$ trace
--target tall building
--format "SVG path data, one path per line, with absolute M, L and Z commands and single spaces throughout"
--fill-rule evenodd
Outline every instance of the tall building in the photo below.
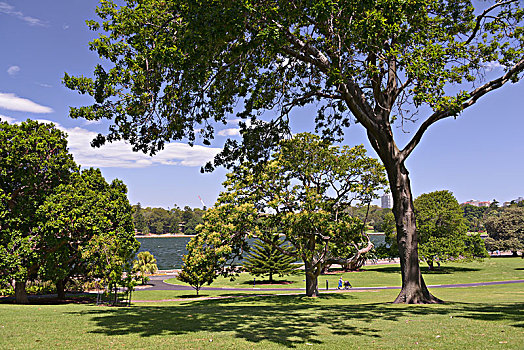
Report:
M 383 194 L 385 195 L 381 196 L 381 208 L 392 208 L 393 203 L 392 198 L 393 197 L 389 194 Z

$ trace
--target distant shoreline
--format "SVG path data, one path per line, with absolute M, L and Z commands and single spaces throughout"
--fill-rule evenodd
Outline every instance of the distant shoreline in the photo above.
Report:
M 159 234 L 161 235 L 155 234 L 149 234 L 147 235 L 135 235 L 135 238 L 165 238 L 184 237 L 195 237 L 195 235 L 168 234 Z

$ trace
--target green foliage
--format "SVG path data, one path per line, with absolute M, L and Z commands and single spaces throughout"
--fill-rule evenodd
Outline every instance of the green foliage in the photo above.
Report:
M 127 196 L 127 187 L 119 180 L 113 180 L 111 184 L 107 184 L 99 169 L 91 169 L 83 170 L 80 175 L 73 176 L 70 182 L 59 186 L 37 211 L 40 221 L 39 234 L 45 238 L 40 248 L 44 253 L 40 269 L 40 276 L 56 281 L 75 276 L 87 279 L 101 279 L 103 284 L 112 284 L 123 280 L 123 271 L 129 271 L 129 264 L 139 246 L 134 236 L 131 208 Z
M 37 230 L 38 217 L 36 213 L 39 206 L 43 204 L 47 196 L 51 194 L 60 184 L 67 183 L 71 174 L 78 171 L 77 167 L 67 149 L 67 142 L 66 135 L 51 124 L 45 124 L 34 121 L 28 120 L 22 123 L 11 125 L 4 122 L 0 123 L 0 279 L 14 279 L 22 281 L 35 277 L 38 270 L 39 261 L 45 252 L 40 250 L 44 237 L 40 235 Z
M 478 240 L 479 236 L 468 236 L 466 220 L 463 215 L 463 210 L 451 192 L 444 190 L 421 195 L 416 199 L 414 203 L 416 211 L 417 225 L 417 230 L 419 234 L 419 252 L 421 260 L 425 261 L 431 268 L 435 262 L 437 263 L 458 259 L 480 257 L 486 257 L 485 247 Z
M 388 258 L 390 259 L 399 257 L 399 252 L 397 240 L 396 225 L 394 214 L 389 210 L 384 216 L 382 224 L 381 229 L 384 233 L 385 245 L 377 247 L 377 255 L 382 258 Z
M 489 207 L 479 207 L 468 204 L 463 206 L 464 216 L 467 221 L 468 227 L 468 231 L 473 232 L 479 232 L 484 230 L 483 219 L 485 214 L 489 211 Z
M 310 2 L 204 1 L 195 4 L 191 1 L 129 0 L 119 7 L 112 1 L 103 1 L 97 9 L 99 20 L 88 21 L 90 28 L 100 34 L 89 46 L 108 64 L 94 68 L 94 78 L 64 76 L 65 86 L 94 97 L 94 105 L 71 109 L 71 116 L 92 119 L 111 118 L 115 124 L 107 137 L 101 135 L 95 140 L 98 144 L 121 137 L 132 142 L 137 150 L 152 151 L 160 149 L 166 140 L 187 138 L 191 143 L 200 123 L 205 125 L 202 134 L 206 140 L 212 138 L 213 128 L 207 121 L 224 121 L 240 101 L 245 101 L 237 116 L 257 118 L 260 110 L 271 109 L 276 105 L 282 107 L 282 122 L 291 108 L 311 103 L 319 103 L 317 126 L 328 128 L 325 135 L 349 125 L 349 110 L 362 122 L 364 114 L 391 112 L 385 122 L 403 118 L 402 108 L 394 107 L 396 102 L 428 105 L 436 112 L 456 115 L 478 97 L 476 93 L 457 89 L 451 94 L 446 93 L 446 86 L 478 82 L 489 61 L 509 68 L 522 60 L 524 36 L 522 28 L 523 11 L 518 2 L 510 1 L 498 4 L 479 17 L 477 5 L 467 0 L 408 2 L 398 0 L 375 2 L 349 1 Z M 286 128 L 277 122 L 259 128 Z M 510 75 L 511 80 L 518 80 L 519 66 Z M 226 153 L 237 144 L 231 141 L 225 149 Z M 263 152 L 264 143 L 257 146 L 253 141 L 252 146 Z M 158 113 L 159 118 L 146 118 L 153 113 Z M 272 131 L 271 137 L 279 137 Z
M 183 265 L 182 270 L 177 274 L 177 279 L 188 284 L 193 287 L 198 295 L 201 287 L 205 284 L 211 284 L 216 277 L 220 274 L 219 266 L 225 263 L 224 255 L 229 252 L 229 248 L 221 246 L 220 236 L 216 231 L 208 235 L 203 234 L 193 237 L 186 246 L 187 254 L 183 256 Z M 205 216 L 209 215 L 210 221 L 214 215 L 212 210 Z M 206 232 L 204 228 L 202 232 Z
M 147 274 L 152 274 L 157 272 L 158 268 L 156 264 L 156 260 L 152 254 L 148 251 L 138 252 L 137 259 L 133 263 L 133 271 L 139 274 L 142 280 L 142 284 L 145 284 L 148 280 Z
M 338 249 L 340 254 L 349 254 L 348 251 L 358 249 L 361 242 L 362 222 L 357 218 L 351 217 L 346 210 L 354 202 L 368 202 L 376 196 L 375 191 L 386 184 L 383 168 L 375 159 L 368 157 L 362 146 L 338 148 L 311 134 L 304 133 L 282 142 L 270 161 L 254 165 L 242 165 L 229 174 L 224 186 L 226 190 L 220 195 L 217 205 L 206 214 L 203 225 L 199 227 L 198 239 L 203 250 L 220 257 L 222 266 L 226 263 L 230 265 L 246 250 L 246 238 L 257 237 L 267 242 L 274 241 L 282 233 L 290 244 L 285 250 L 287 254 L 303 260 L 305 264 L 306 280 L 311 283 L 311 293 L 315 293 L 318 275 L 331 259 L 338 258 L 332 254 Z M 222 274 L 235 273 L 236 269 L 222 270 Z
M 512 206 L 493 213 L 486 218 L 485 225 L 489 236 L 486 240 L 486 244 L 489 250 L 499 250 L 503 251 L 508 250 L 515 252 L 524 250 L 524 207 Z
M 276 275 L 283 277 L 288 275 L 297 273 L 296 257 L 287 255 L 283 252 L 289 250 L 289 245 L 282 241 L 280 237 L 276 235 L 271 237 L 271 242 L 265 242 L 259 239 L 255 240 L 253 247 L 250 247 L 249 252 L 243 264 L 243 268 L 252 275 L 257 276 L 268 276 L 270 284 L 273 282 L 273 276 Z
M 198 208 L 191 208 L 186 205 L 183 210 L 177 207 L 167 210 L 163 208 L 154 208 L 148 207 L 143 209 L 139 203 L 133 206 L 133 218 L 135 226 L 138 232 L 144 234 L 152 233 L 153 234 L 165 234 L 169 233 L 174 234 L 181 233 L 189 235 L 195 234 L 195 229 L 202 221 L 202 215 L 206 211 Z

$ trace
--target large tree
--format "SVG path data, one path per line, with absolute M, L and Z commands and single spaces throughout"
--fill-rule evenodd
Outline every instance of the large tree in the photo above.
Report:
M 94 69 L 94 78 L 64 76 L 67 87 L 94 96 L 94 105 L 72 109 L 69 115 L 94 120 L 108 118 L 114 121 L 108 136 L 101 135 L 93 142 L 96 147 L 107 141 L 123 139 L 130 141 L 135 149 L 153 153 L 169 140 L 186 139 L 192 144 L 197 129 L 207 145 L 213 134 L 213 121 L 225 123 L 233 115 L 252 121 L 242 124 L 243 143 L 229 141 L 214 165 L 229 164 L 236 160 L 256 160 L 285 133 L 289 133 L 288 122 L 291 109 L 313 103 L 318 107 L 316 126 L 327 138 L 341 135 L 343 128 L 354 122 L 364 126 L 371 144 L 386 167 L 393 197 L 402 275 L 402 288 L 395 302 L 410 303 L 438 302 L 429 292 L 420 273 L 418 251 L 418 241 L 409 174 L 405 162 L 430 126 L 440 120 L 457 116 L 485 95 L 511 81 L 517 82 L 524 67 L 524 33 L 522 25 L 524 13 L 519 0 L 475 2 L 468 0 L 430 0 L 426 1 L 380 0 L 376 1 L 348 0 L 317 1 L 305 0 L 231 1 L 127 0 L 123 6 L 103 0 L 97 10 L 100 21 L 89 21 L 89 26 L 101 34 L 89 46 L 105 61 Z M 413 120 L 415 112 L 420 112 L 412 137 L 404 146 L 397 144 L 394 130 Z M 504 70 L 492 80 L 483 81 L 488 63 L 499 63 Z M 256 122 L 265 110 L 276 110 L 276 117 L 266 123 Z
M 36 249 L 39 253 L 39 275 L 42 279 L 55 281 L 59 298 L 64 298 L 65 284 L 71 277 L 87 279 L 105 277 L 99 272 L 109 267 L 106 260 L 115 258 L 123 265 L 129 264 L 139 247 L 139 243 L 134 237 L 135 232 L 132 217 L 132 211 L 127 196 L 127 188 L 120 180 L 116 179 L 109 183 L 104 179 L 100 170 L 91 168 L 83 170 L 81 174 L 74 174 L 68 183 L 58 186 L 55 190 L 38 209 L 37 214 L 40 221 L 36 230 L 41 240 Z M 88 257 L 93 255 L 88 252 L 100 241 L 100 237 L 107 237 L 115 244 L 115 249 L 107 252 L 111 257 L 106 256 L 89 261 Z M 117 279 L 122 279 L 122 274 L 115 273 L 112 278 Z M 121 266 L 115 266 L 113 270 L 120 271 Z M 103 255 L 101 251 L 97 251 L 96 256 Z M 97 267 L 96 262 L 103 265 Z
M 28 303 L 25 285 L 27 280 L 36 277 L 41 259 L 42 254 L 48 254 L 52 251 L 43 251 L 39 249 L 43 238 L 37 230 L 38 218 L 36 214 L 38 207 L 43 204 L 46 198 L 61 184 L 68 182 L 71 174 L 78 171 L 77 167 L 68 151 L 66 135 L 51 124 L 45 124 L 34 121 L 29 120 L 19 124 L 0 123 L 0 279 L 15 281 L 15 296 L 18 303 Z

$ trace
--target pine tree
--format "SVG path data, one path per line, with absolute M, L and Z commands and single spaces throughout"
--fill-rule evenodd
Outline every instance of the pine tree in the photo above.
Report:
M 280 238 L 279 236 L 273 236 L 271 239 L 272 242 L 265 242 L 259 239 L 255 240 L 254 245 L 250 250 L 248 255 L 243 265 L 244 269 L 254 276 L 269 276 L 269 282 L 273 283 L 273 275 L 278 274 L 279 278 L 297 272 L 297 268 L 294 264 L 296 261 L 296 257 L 287 255 L 281 252 L 276 246 L 280 246 L 285 250 L 289 248 Z

